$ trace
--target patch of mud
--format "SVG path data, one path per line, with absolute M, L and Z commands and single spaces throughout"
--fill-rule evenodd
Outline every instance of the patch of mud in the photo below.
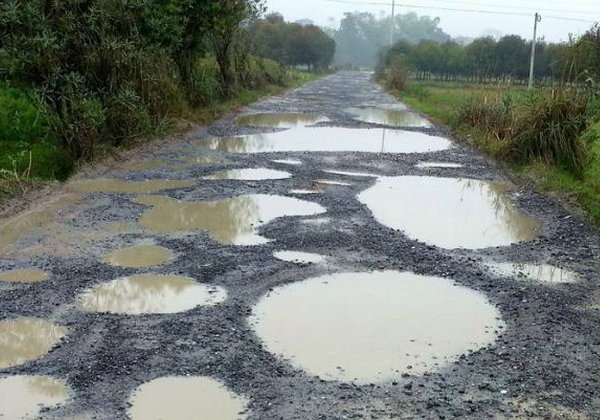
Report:
M 277 288 L 268 294 L 254 307 L 250 323 L 269 351 L 290 361 L 293 366 L 325 379 L 363 384 L 400 378 L 404 374 L 423 374 L 447 365 L 469 351 L 474 351 L 493 343 L 502 324 L 499 311 L 488 302 L 484 295 L 445 279 L 391 271 L 367 273 L 346 273 L 321 276 Z
M 169 314 L 187 311 L 199 306 L 212 306 L 223 302 L 227 297 L 227 292 L 223 288 L 200 284 L 190 278 L 171 275 L 144 274 L 117 279 L 105 284 L 100 285 L 79 296 L 78 301 L 79 305 L 87 312 L 122 314 L 132 315 L 151 314 Z
M 139 198 L 138 202 L 151 206 L 140 218 L 139 222 L 145 228 L 158 233 L 167 233 L 188 232 L 198 230 L 207 231 L 212 238 L 221 244 L 238 245 L 259 245 L 270 241 L 256 233 L 258 228 L 277 218 L 288 216 L 307 216 L 325 213 L 326 209 L 318 204 L 289 197 L 266 195 L 247 195 L 211 202 L 182 202 L 164 197 L 152 196 Z
M 197 419 L 216 420 L 243 420 L 247 418 L 246 412 L 249 404 L 247 399 L 230 391 L 217 381 L 207 377 L 163 377 L 144 384 L 135 390 L 130 398 L 131 406 L 128 411 L 129 419 L 134 420 L 193 420 Z
M 43 410 L 56 407 L 65 404 L 71 396 L 71 391 L 65 381 L 45 376 L 32 376 L 20 375 L 0 378 L 0 418 L 7 420 L 33 420 L 38 419 L 40 414 Z
M 35 360 L 43 356 L 49 352 L 60 343 L 62 338 L 68 334 L 69 330 L 64 327 L 58 326 L 48 320 L 33 318 L 16 318 L 0 321 L 0 369 L 21 365 L 29 361 Z
M 468 179 L 404 176 L 378 179 L 377 184 L 359 195 L 359 200 L 368 207 L 379 222 L 389 227 L 403 231 L 410 238 L 445 248 L 461 248 L 474 249 L 505 245 L 532 240 L 541 233 L 541 221 L 516 208 L 509 196 L 505 193 L 507 186 L 503 184 Z

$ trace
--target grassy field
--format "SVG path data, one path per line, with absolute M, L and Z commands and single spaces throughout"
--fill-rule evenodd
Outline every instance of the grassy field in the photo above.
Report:
M 510 144 L 494 131 L 474 126 L 465 122 L 460 110 L 470 101 L 484 102 L 498 100 L 499 96 L 509 93 L 515 99 L 528 94 L 521 88 L 509 89 L 505 87 L 432 84 L 411 84 L 402 92 L 391 92 L 415 109 L 426 114 L 449 128 L 461 140 L 477 148 L 493 158 L 503 162 L 525 180 L 534 184 L 542 191 L 559 196 L 563 201 L 577 206 L 585 211 L 593 223 L 600 227 L 600 122 L 591 122 L 596 118 L 600 119 L 600 115 L 589 115 L 589 126 L 582 136 L 588 150 L 588 156 L 580 175 L 576 177 L 573 172 L 559 166 L 541 161 L 522 163 L 515 162 L 506 158 Z

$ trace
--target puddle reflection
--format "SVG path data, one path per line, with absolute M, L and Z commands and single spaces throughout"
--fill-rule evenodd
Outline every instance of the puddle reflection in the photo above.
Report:
M 432 126 L 428 120 L 415 113 L 404 110 L 389 110 L 377 108 L 347 108 L 344 111 L 352 115 L 354 119 L 364 122 L 378 124 L 401 127 L 425 127 L 427 128 Z
M 445 248 L 462 248 L 475 249 L 496 246 L 504 246 L 533 239 L 539 235 L 541 228 L 541 222 L 515 207 L 511 199 L 506 193 L 507 185 L 476 180 L 447 178 L 404 176 L 404 177 L 379 178 L 376 185 L 359 195 L 359 200 L 367 206 L 379 222 L 389 227 L 401 230 L 411 238 Z
M 282 179 L 292 178 L 291 174 L 287 172 L 274 170 L 265 168 L 250 168 L 246 169 L 235 169 L 218 172 L 212 175 L 206 177 L 203 179 L 216 180 L 246 180 L 250 181 Z
M 64 381 L 44 376 L 30 376 L 20 375 L 3 378 L 0 378 L 0 418 L 8 420 L 33 420 L 37 419 L 42 409 L 52 408 L 63 404 L 71 397 L 71 391 Z
M 294 113 L 284 113 L 280 114 L 274 113 L 263 113 L 261 114 L 255 114 L 238 117 L 235 121 L 238 126 L 270 127 L 277 128 L 294 128 L 302 126 L 312 125 L 329 120 L 325 117 L 310 114 Z
M 571 271 L 547 264 L 529 264 L 507 263 L 489 263 L 485 265 L 495 274 L 504 277 L 514 279 L 527 279 L 539 282 L 550 283 L 576 283 L 579 279 L 578 275 Z

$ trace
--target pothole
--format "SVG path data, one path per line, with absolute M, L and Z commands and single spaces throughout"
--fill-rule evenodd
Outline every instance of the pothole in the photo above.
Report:
M 247 399 L 230 391 L 223 385 L 217 381 L 206 377 L 165 377 L 154 380 L 142 385 L 134 391 L 130 398 L 130 407 L 128 411 L 128 417 L 132 420 L 194 420 L 200 418 L 210 420 L 242 420 L 247 418 L 246 411 L 249 403 Z
M 341 181 L 330 180 L 320 179 L 321 180 L 317 180 L 316 183 L 325 185 L 338 186 L 351 186 L 355 185 L 354 183 Z
M 272 162 L 281 164 L 292 165 L 302 165 L 303 162 L 299 160 L 295 159 L 275 159 L 277 160 L 272 160 Z
M 326 170 L 322 172 L 324 172 L 330 174 L 346 176 L 353 177 L 378 177 L 378 175 L 362 172 L 345 171 L 331 170 Z
M 300 189 L 299 189 L 296 189 L 288 191 L 292 194 L 304 195 L 319 194 L 324 192 L 321 190 Z
M 120 278 L 93 288 L 79 296 L 78 301 L 80 306 L 87 312 L 136 315 L 147 314 L 169 314 L 187 311 L 199 306 L 212 306 L 223 302 L 227 296 L 226 290 L 220 287 L 201 284 L 190 278 L 172 275 L 144 274 Z
M 196 184 L 188 180 L 152 180 L 136 182 L 137 181 L 129 181 L 118 179 L 91 179 L 73 182 L 69 186 L 70 189 L 81 193 L 112 193 L 135 194 L 145 194 L 168 189 L 187 188 Z
M 212 238 L 222 244 L 237 245 L 260 245 L 270 241 L 257 234 L 257 230 L 262 226 L 277 218 L 288 216 L 307 216 L 325 213 L 326 209 L 318 204 L 288 197 L 269 195 L 246 195 L 213 202 L 181 202 L 164 197 L 154 196 L 142 197 L 137 201 L 153 207 L 140 216 L 139 223 L 145 228 L 160 233 L 173 233 L 200 230 L 207 231 Z
M 458 285 L 452 281 L 440 278 L 421 276 L 406 272 L 385 271 L 369 273 L 346 273 L 321 276 L 276 288 L 257 303 L 253 310 L 250 323 L 268 350 L 289 360 L 294 367 L 325 379 L 359 383 L 381 382 L 400 377 L 404 374 L 421 374 L 441 368 L 456 360 L 459 356 L 494 343 L 497 330 L 503 327 L 499 311 L 480 293 Z
M 32 376 L 20 375 L 0 378 L 0 418 L 8 420 L 33 420 L 38 419 L 42 410 L 53 408 L 62 405 L 67 402 L 71 395 L 71 391 L 65 381 L 60 380 L 44 376 Z
M 198 140 L 199 145 L 214 150 L 237 153 L 290 152 L 353 152 L 388 153 L 422 153 L 442 151 L 452 147 L 452 143 L 446 138 L 428 135 L 420 132 L 383 129 L 355 129 L 336 127 L 313 127 L 269 133 L 256 134 L 237 137 L 222 137 Z
M 283 179 L 292 178 L 291 174 L 287 172 L 263 168 L 249 168 L 245 169 L 235 169 L 218 172 L 203 179 L 216 180 L 247 180 L 251 181 L 268 180 Z
M 424 169 L 439 168 L 458 169 L 463 167 L 463 165 L 458 163 L 444 162 L 440 162 L 434 161 L 436 162 L 421 162 L 416 165 L 417 168 Z
M 187 156 L 182 158 L 176 159 L 183 162 L 200 165 L 219 164 L 227 163 L 227 161 L 221 158 L 208 156 Z
M 155 245 L 138 245 L 114 251 L 104 256 L 102 260 L 106 263 L 111 265 L 129 268 L 147 268 L 156 267 L 167 263 L 174 259 L 174 253 L 167 248 Z
M 508 263 L 486 263 L 485 265 L 495 274 L 501 277 L 516 279 L 523 279 L 546 283 L 574 283 L 580 280 L 578 275 L 571 271 L 547 264 L 530 264 Z
M 379 222 L 389 227 L 403 231 L 410 238 L 445 248 L 459 248 L 476 249 L 497 246 L 504 246 L 514 243 L 528 241 L 538 236 L 541 230 L 541 221 L 516 208 L 510 197 L 506 194 L 507 184 L 467 179 L 404 176 L 380 178 L 374 186 L 359 195 L 359 200 L 368 207 Z
M 47 320 L 35 318 L 18 318 L 0 321 L 0 369 L 16 366 L 35 360 L 45 355 L 58 345 L 63 337 L 68 333 L 68 329 L 64 327 L 58 326 Z
M 36 283 L 44 281 L 48 279 L 48 274 L 41 270 L 37 269 L 16 269 L 0 273 L 0 282 L 17 283 Z
M 344 111 L 352 115 L 354 119 L 364 122 L 378 124 L 401 127 L 425 127 L 427 128 L 432 126 L 428 120 L 415 113 L 404 110 L 394 110 L 375 108 L 346 108 Z
M 317 264 L 325 261 L 325 257 L 321 255 L 312 253 L 308 253 L 295 251 L 278 251 L 273 254 L 275 258 L 283 261 L 295 263 L 306 264 Z
M 328 118 L 319 115 L 298 113 L 261 113 L 238 117 L 234 122 L 239 126 L 267 127 L 282 128 L 294 128 L 302 126 L 313 125 L 322 122 L 328 121 Z

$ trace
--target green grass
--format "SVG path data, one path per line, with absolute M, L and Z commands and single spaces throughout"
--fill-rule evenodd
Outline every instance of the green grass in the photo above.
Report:
M 458 110 L 462 104 L 476 96 L 480 101 L 509 91 L 518 96 L 527 94 L 522 88 L 508 89 L 500 89 L 494 86 L 437 84 L 433 85 L 412 84 L 404 92 L 391 92 L 413 108 L 430 116 L 439 123 L 448 127 L 459 140 L 480 150 L 489 156 L 505 163 L 517 173 L 531 181 L 541 190 L 559 197 L 562 201 L 579 207 L 585 211 L 596 226 L 600 226 L 600 122 L 594 125 L 583 135 L 589 145 L 590 158 L 583 171 L 583 176 L 577 177 L 567 171 L 556 166 L 539 162 L 520 164 L 506 161 L 506 144 L 488 131 L 472 127 L 460 121 Z

